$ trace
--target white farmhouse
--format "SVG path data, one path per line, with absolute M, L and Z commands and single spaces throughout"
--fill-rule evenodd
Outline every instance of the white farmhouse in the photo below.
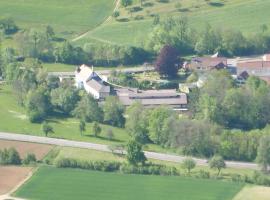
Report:
M 105 85 L 104 82 L 100 76 L 95 72 L 94 73 L 93 67 L 91 68 L 86 65 L 82 65 L 76 69 L 75 74 L 75 84 L 77 88 L 81 89 L 85 89 L 85 90 L 87 93 L 92 95 L 95 99 L 103 99 L 108 96 L 110 95 L 110 86 Z

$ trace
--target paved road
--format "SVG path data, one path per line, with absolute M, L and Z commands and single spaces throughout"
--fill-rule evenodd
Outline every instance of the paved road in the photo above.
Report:
M 106 152 L 111 152 L 111 151 L 107 145 L 98 144 L 86 142 L 82 142 L 74 141 L 63 139 L 50 138 L 35 136 L 26 135 L 1 132 L 0 133 L 0 139 L 6 140 L 10 140 L 28 142 L 38 143 L 69 147 L 81 148 L 90 149 Z M 162 153 L 157 153 L 153 152 L 145 151 L 146 158 L 166 161 L 181 163 L 185 157 L 183 156 L 166 154 Z M 228 168 L 229 167 L 243 169 L 258 169 L 258 168 L 257 164 L 251 163 L 239 162 L 227 161 L 226 163 Z M 194 159 L 197 163 L 197 165 L 204 166 L 208 165 L 207 164 L 207 160 L 194 158 Z
M 132 67 L 120 69 L 114 68 L 107 70 L 97 70 L 96 72 L 101 75 L 110 75 L 113 70 L 118 71 L 116 72 L 129 73 L 139 73 L 149 71 L 153 71 L 154 69 L 154 67 L 150 66 L 146 67 L 142 66 L 143 67 Z M 73 77 L 75 76 L 75 72 L 53 72 L 49 72 L 48 75 L 51 76 L 64 76 Z M 74 71 L 75 71 L 75 67 L 74 66 Z

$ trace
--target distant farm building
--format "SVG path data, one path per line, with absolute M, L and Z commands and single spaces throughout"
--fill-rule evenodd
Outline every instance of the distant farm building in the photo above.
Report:
M 223 57 L 195 57 L 197 58 L 192 58 L 191 61 L 185 64 L 184 68 L 186 68 L 190 70 L 201 71 L 207 71 L 217 69 L 226 69 L 227 67 L 227 58 Z
M 110 95 L 110 86 L 106 84 L 103 80 L 93 69 L 93 67 L 91 68 L 85 65 L 81 65 L 83 66 L 78 67 L 75 72 L 75 84 L 77 88 L 81 89 L 85 89 L 86 92 L 90 94 L 96 99 L 104 99 L 108 96 Z
M 148 107 L 154 107 L 163 105 L 168 106 L 174 109 L 174 110 L 183 111 L 187 110 L 187 106 L 188 102 L 187 99 L 187 95 L 184 93 L 179 93 L 175 90 L 174 89 L 166 90 L 147 90 L 145 91 L 136 89 L 126 88 L 122 88 L 120 89 L 116 89 L 116 94 L 120 101 L 124 106 L 129 106 L 135 102 L 137 101 L 141 103 L 142 103 L 143 106 Z

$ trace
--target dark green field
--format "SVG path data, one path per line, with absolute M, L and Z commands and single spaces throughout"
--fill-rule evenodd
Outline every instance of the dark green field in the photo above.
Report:
M 187 178 L 173 177 L 150 176 L 132 175 L 125 175 L 110 173 L 97 172 L 71 169 L 61 169 L 46 167 L 41 167 L 27 183 L 16 192 L 15 196 L 29 199 L 50 200 L 83 200 L 87 199 L 98 200 L 230 200 L 241 190 L 242 186 L 238 184 L 213 180 L 204 180 Z

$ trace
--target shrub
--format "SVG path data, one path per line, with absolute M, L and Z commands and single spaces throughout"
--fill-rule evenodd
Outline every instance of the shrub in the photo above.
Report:
M 153 175 L 157 175 L 170 176 L 174 176 L 179 175 L 179 174 L 178 170 L 174 167 L 167 167 L 162 165 L 158 165 L 150 164 L 143 166 L 136 166 L 128 164 L 122 164 L 120 168 L 120 172 L 126 174 L 136 174 Z
M 210 173 L 208 171 L 200 170 L 199 173 L 198 178 L 207 179 L 211 178 L 210 177 Z
M 118 171 L 120 168 L 121 163 L 112 161 L 82 161 L 74 159 L 66 158 L 59 158 L 54 163 L 56 167 L 61 168 L 76 168 L 92 170 L 108 172 L 111 172 Z
M 28 153 L 25 158 L 24 158 L 22 162 L 24 165 L 28 165 L 36 162 L 37 160 L 35 154 L 31 153 Z
M 0 151 L 0 164 L 5 165 L 20 165 L 21 163 L 21 159 L 19 155 L 19 154 L 16 149 L 12 148 L 8 148 L 10 149 L 5 149 L 2 151 Z
M 269 186 L 270 186 L 270 178 L 265 175 L 262 173 L 258 171 L 254 171 L 253 177 L 252 180 L 254 184 Z

